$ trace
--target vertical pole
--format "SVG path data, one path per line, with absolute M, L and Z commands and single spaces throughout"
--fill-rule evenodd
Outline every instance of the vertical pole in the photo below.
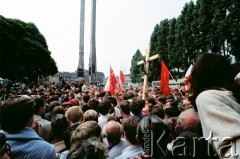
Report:
M 80 77 L 84 78 L 84 32 L 85 16 L 85 0 L 81 0 L 80 9 L 81 9 L 80 12 L 80 35 L 79 50 L 79 59 L 77 73 L 77 77 Z
M 97 67 L 96 66 L 96 43 L 95 39 L 96 25 L 96 0 L 92 0 L 91 11 L 91 34 L 90 49 L 90 53 L 89 66 L 89 70 L 90 82 L 95 82 L 96 80 Z
M 150 51 L 151 47 L 149 43 L 148 45 L 148 49 L 147 49 L 145 61 L 146 61 L 146 69 L 145 67 L 146 71 L 146 72 L 144 76 L 143 92 L 143 94 L 142 99 L 145 100 L 146 98 L 147 89 L 148 81 L 148 77 L 149 67 L 149 63 L 148 59 L 149 61 Z

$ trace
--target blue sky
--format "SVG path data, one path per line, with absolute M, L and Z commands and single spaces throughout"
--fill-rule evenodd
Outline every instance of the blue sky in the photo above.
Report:
M 166 18 L 170 19 L 179 16 L 185 3 L 191 2 L 189 0 L 97 0 L 96 31 L 97 70 L 103 72 L 107 77 L 109 73 L 109 65 L 113 68 L 115 75 L 119 74 L 120 67 L 126 75 L 130 72 L 131 60 L 137 49 L 139 49 L 144 55 L 148 44 L 149 43 L 151 34 L 156 24 Z M 80 11 L 80 0 L 0 0 L 0 15 L 1 15 L 7 18 L 16 18 L 26 22 L 31 22 L 35 23 L 39 30 L 45 37 L 53 57 L 57 64 L 59 71 L 67 71 L 72 72 L 76 71 L 78 65 L 79 51 L 79 43 Z M 85 69 L 88 68 L 90 49 L 90 24 L 91 0 L 85 0 L 86 5 L 85 12 Z

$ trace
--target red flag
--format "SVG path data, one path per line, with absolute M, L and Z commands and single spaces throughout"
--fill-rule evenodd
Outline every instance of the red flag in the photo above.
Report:
M 110 68 L 110 74 L 108 79 L 105 85 L 104 91 L 106 92 L 110 92 L 112 96 L 113 95 L 115 94 L 116 85 L 117 81 L 113 71 L 111 67 Z
M 113 71 L 111 67 L 110 68 L 110 78 L 109 76 L 110 80 L 109 78 L 110 82 L 110 89 L 111 95 L 115 95 L 115 91 L 117 82 L 117 80 Z
M 161 78 L 160 76 L 161 80 L 160 85 L 161 91 L 164 96 L 167 96 L 171 94 L 171 91 L 169 87 L 169 71 L 167 67 L 166 66 L 162 60 L 161 65 Z
M 121 93 L 123 89 L 123 84 L 125 80 L 124 79 L 124 75 L 121 69 L 120 72 L 119 79 L 118 88 Z

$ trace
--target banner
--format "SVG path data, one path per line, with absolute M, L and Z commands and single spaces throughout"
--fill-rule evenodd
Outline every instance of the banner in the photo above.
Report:
M 161 65 L 161 75 L 160 80 L 161 78 L 160 86 L 160 90 L 161 88 L 162 95 L 167 96 L 171 94 L 171 91 L 169 85 L 169 71 L 164 62 L 162 60 Z

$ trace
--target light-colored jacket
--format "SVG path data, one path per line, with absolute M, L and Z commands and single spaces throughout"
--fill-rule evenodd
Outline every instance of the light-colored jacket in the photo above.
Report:
M 51 122 L 47 121 L 49 120 L 43 119 L 42 119 L 40 115 L 34 115 L 34 120 L 38 121 L 39 124 L 41 124 L 41 126 L 39 130 L 39 136 L 41 137 L 46 141 L 50 142 L 50 141 L 52 134 Z
M 196 102 L 197 107 L 202 126 L 203 132 L 204 137 L 213 144 L 213 147 L 218 154 L 220 158 L 227 157 L 237 159 L 233 156 L 239 155 L 237 158 L 240 158 L 240 105 L 233 96 L 233 94 L 231 91 L 223 90 L 206 90 L 198 95 Z M 229 142 L 231 143 L 224 142 L 224 140 Z

